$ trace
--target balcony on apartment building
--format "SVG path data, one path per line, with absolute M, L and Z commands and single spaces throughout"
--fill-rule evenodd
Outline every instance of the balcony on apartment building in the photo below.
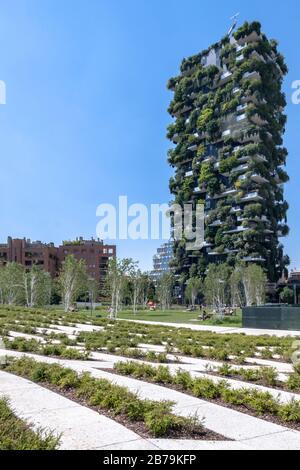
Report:
M 219 84 L 222 85 L 228 82 L 231 78 L 233 74 L 231 73 L 233 72 L 227 71 L 225 72 L 221 75 Z
M 242 202 L 259 201 L 263 200 L 263 196 L 262 198 L 257 191 L 255 191 L 253 192 L 247 193 L 241 200 Z
M 268 162 L 267 158 L 265 156 L 257 154 L 258 155 L 248 155 L 242 156 L 238 158 L 238 161 L 242 163 L 248 162 L 252 160 L 257 162 L 266 163 Z
M 262 257 L 252 256 L 247 257 L 243 258 L 243 261 L 246 262 L 266 262 L 266 259 Z
M 255 31 L 254 31 L 249 34 L 242 37 L 237 40 L 237 43 L 239 46 L 248 45 L 248 43 L 257 42 L 260 40 L 261 40 L 261 35 L 260 35 Z

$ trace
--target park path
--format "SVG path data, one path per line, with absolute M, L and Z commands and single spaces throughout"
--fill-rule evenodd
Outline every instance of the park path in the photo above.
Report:
M 102 366 L 100 362 L 90 363 L 92 362 L 61 360 L 24 353 L 15 352 L 10 351 L 9 355 L 15 357 L 20 357 L 24 356 L 31 357 L 38 361 L 50 363 L 58 363 L 65 367 L 69 367 L 78 372 L 90 372 L 93 377 L 106 379 L 116 384 L 127 387 L 131 391 L 139 394 L 142 399 L 159 400 L 170 400 L 175 403 L 174 412 L 179 415 L 184 416 L 197 415 L 200 419 L 204 418 L 206 427 L 211 430 L 232 440 L 237 441 L 242 449 L 245 446 L 252 449 L 265 450 L 271 449 L 286 450 L 294 449 L 300 450 L 300 432 L 290 430 L 289 428 L 275 424 L 211 403 L 159 385 L 152 384 L 137 380 L 128 377 L 118 376 L 97 368 Z M 6 352 L 0 351 L 0 355 Z
M 34 430 L 41 429 L 52 432 L 57 436 L 61 436 L 59 450 L 170 450 L 237 450 L 247 448 L 240 443 L 223 441 L 196 441 L 159 439 L 146 439 L 142 438 L 132 431 L 110 419 L 92 410 L 67 399 L 60 395 L 22 378 L 0 371 L 0 397 L 7 397 L 13 410 L 18 417 L 32 425 Z
M 195 331 L 212 332 L 222 334 L 244 334 L 248 336 L 260 336 L 264 335 L 280 337 L 284 337 L 288 336 L 295 337 L 300 337 L 300 331 L 277 330 L 273 330 L 265 329 L 267 330 L 256 329 L 242 328 L 214 326 L 204 325 L 196 325 L 188 323 L 178 323 L 160 322 L 141 320 L 135 320 L 121 319 L 118 321 L 126 321 L 134 323 L 143 324 L 154 326 L 164 326 L 176 328 L 182 328 L 189 329 Z

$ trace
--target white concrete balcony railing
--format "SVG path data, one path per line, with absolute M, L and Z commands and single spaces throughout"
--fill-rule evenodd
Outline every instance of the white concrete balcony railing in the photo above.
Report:
M 256 201 L 260 201 L 264 199 L 259 195 L 259 193 L 257 192 L 252 192 L 245 195 L 241 200 L 243 201 L 241 202 Z
M 222 224 L 221 220 L 217 220 L 215 221 L 210 224 L 209 223 L 209 227 L 217 227 L 222 225 Z
M 243 261 L 248 262 L 266 262 L 266 259 L 262 257 L 248 256 L 250 257 L 247 257 L 243 258 Z
M 206 185 L 202 185 L 200 188 L 199 186 L 194 189 L 194 193 L 197 194 L 202 194 L 207 192 L 207 190 L 205 186 Z
M 256 50 L 252 52 L 250 57 L 252 58 L 256 58 L 256 59 L 261 61 L 265 63 L 266 63 L 266 61 L 264 57 L 257 51 Z
M 246 72 L 243 76 L 244 79 L 251 80 L 260 79 L 261 77 L 259 72 L 255 71 L 251 72 Z
M 240 165 L 237 167 L 232 169 L 232 172 L 236 173 L 243 172 L 247 171 L 249 169 L 249 165 L 245 164 L 244 165 Z
M 230 212 L 231 214 L 235 214 L 240 212 L 243 210 L 239 207 L 235 207 L 231 208 Z
M 247 119 L 247 115 L 245 113 L 240 115 L 239 114 L 236 118 L 236 121 L 239 122 L 240 122 Z
M 233 90 L 233 94 L 236 94 L 240 92 L 242 90 L 238 87 L 235 87 Z
M 253 181 L 259 184 L 264 184 L 268 183 L 268 180 L 262 176 L 256 173 L 252 175 L 251 178 Z
M 197 150 L 198 146 L 195 144 L 190 146 L 189 145 L 188 150 L 193 152 Z
M 245 104 L 239 105 L 237 108 L 237 112 L 243 111 L 244 110 L 248 107 L 248 105 L 246 102 Z
M 235 229 L 223 232 L 225 233 L 223 234 L 230 234 L 241 233 L 246 231 L 250 229 L 243 227 L 239 226 L 241 227 L 236 227 Z
M 237 55 L 236 60 L 238 62 L 242 62 L 245 58 L 243 54 L 242 54 L 238 56 Z
M 231 130 L 229 129 L 227 130 L 226 130 L 222 133 L 222 137 L 225 137 L 231 135 Z
M 237 45 L 236 50 L 238 52 L 240 52 L 244 50 L 248 45 L 249 44 L 244 43 L 246 44 L 241 45 Z
M 205 159 L 201 162 L 204 163 L 208 163 L 213 161 L 217 158 L 212 155 L 209 156 L 205 157 Z
M 187 178 L 193 176 L 193 172 L 191 169 L 189 172 L 188 170 L 185 174 L 186 179 Z
M 261 39 L 261 35 L 260 35 L 255 31 L 254 30 L 251 34 L 245 35 L 246 36 L 240 38 L 237 42 L 240 46 L 250 43 L 259 41 Z
M 266 157 L 262 155 L 246 155 L 238 158 L 238 161 L 242 163 L 243 162 L 248 162 L 251 160 L 263 163 L 267 163 L 267 161 L 268 161 Z
M 233 72 L 227 71 L 223 73 L 220 78 L 220 83 L 222 84 L 227 82 L 228 81 L 229 81 L 233 74 L 231 73 Z

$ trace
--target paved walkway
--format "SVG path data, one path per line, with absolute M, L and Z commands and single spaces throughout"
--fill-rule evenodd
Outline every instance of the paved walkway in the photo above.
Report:
M 175 403 L 174 412 L 179 415 L 184 416 L 197 415 L 205 420 L 205 426 L 209 429 L 228 438 L 238 442 L 242 446 L 247 446 L 253 449 L 263 450 L 268 449 L 289 450 L 291 449 L 300 450 L 300 432 L 293 431 L 283 426 L 278 425 L 211 403 L 196 398 L 161 386 L 140 381 L 127 377 L 115 375 L 105 371 L 94 369 L 90 364 L 78 361 L 57 360 L 52 358 L 44 358 L 31 354 L 25 354 L 17 352 L 9 352 L 9 356 L 20 357 L 24 355 L 35 358 L 38 361 L 50 363 L 58 363 L 66 367 L 70 367 L 77 372 L 82 372 L 86 371 L 90 372 L 93 377 L 106 379 L 121 386 L 124 386 L 133 392 L 138 393 L 141 398 L 160 401 L 161 400 L 170 400 Z M 95 363 L 94 367 L 99 367 L 99 363 Z M 5 352 L 0 350 L 0 355 Z
M 194 331 L 209 331 L 221 334 L 241 334 L 257 336 L 267 335 L 272 336 L 283 337 L 287 336 L 296 337 L 300 337 L 300 331 L 274 330 L 267 330 L 243 328 L 238 328 L 219 326 L 199 325 L 180 323 L 169 323 L 149 321 L 133 320 L 128 320 L 122 319 L 118 321 L 127 321 L 135 323 L 151 325 L 153 326 L 157 325 L 169 327 L 190 329 Z
M 171 440 L 163 439 L 159 440 L 151 439 L 143 439 L 132 431 L 110 419 L 67 399 L 60 395 L 39 386 L 25 379 L 0 371 L 0 396 L 9 397 L 10 404 L 16 415 L 37 429 L 41 428 L 46 431 L 54 431 L 55 435 L 61 436 L 60 450 L 165 450 L 233 450 L 246 449 L 247 447 L 237 442 L 215 441 L 210 442 L 204 441 Z

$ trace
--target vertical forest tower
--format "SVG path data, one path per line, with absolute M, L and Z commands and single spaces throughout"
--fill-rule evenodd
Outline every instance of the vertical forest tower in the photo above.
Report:
M 268 39 L 261 31 L 261 26 L 258 22 L 246 23 L 231 36 L 227 36 L 218 43 L 197 55 L 182 61 L 180 75 L 169 80 L 168 88 L 175 93 L 169 111 L 174 120 L 168 129 L 168 138 L 175 144 L 169 152 L 169 162 L 176 172 L 170 183 L 170 190 L 178 204 L 205 204 L 205 244 L 200 251 L 186 251 L 184 240 L 176 243 L 174 265 L 178 274 L 203 276 L 209 263 L 226 263 L 233 266 L 238 262 L 259 264 L 265 269 L 270 281 L 277 282 L 289 260 L 284 254 L 280 239 L 288 234 L 286 217 L 288 205 L 284 198 L 284 185 L 288 180 L 288 174 L 284 171 L 287 155 L 282 139 L 287 117 L 283 114 L 286 103 L 282 88 L 283 79 L 287 71 L 283 56 L 278 52 L 276 41 Z

